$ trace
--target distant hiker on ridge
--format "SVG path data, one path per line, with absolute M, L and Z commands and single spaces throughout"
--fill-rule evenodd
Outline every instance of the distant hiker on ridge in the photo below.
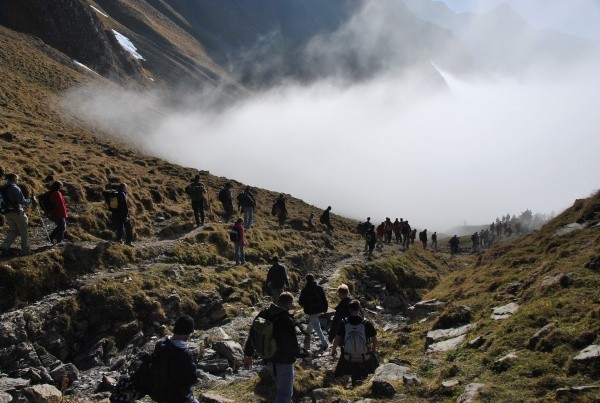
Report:
M 414 244 L 416 238 L 417 230 L 418 229 L 412 229 L 412 231 L 410 235 L 410 238 L 411 244 Z
M 66 204 L 63 196 L 61 192 L 63 185 L 60 181 L 54 181 L 50 187 L 49 194 L 49 201 L 51 209 L 47 213 L 48 217 L 55 223 L 56 227 L 49 235 L 50 240 L 53 244 L 62 242 L 64 238 L 66 230 L 66 220 L 68 216 Z
M 370 225 L 370 227 L 367 232 L 366 235 L 366 243 L 368 250 L 368 256 L 371 257 L 375 248 L 377 237 L 375 233 L 375 229 L 374 225 Z
M 409 248 L 411 228 L 408 220 L 407 220 L 403 222 L 403 223 L 401 231 L 403 240 L 402 242 L 402 246 L 407 249 Z
M 234 212 L 233 199 L 232 190 L 231 192 L 232 184 L 228 181 L 223 188 L 219 191 L 218 195 L 218 199 L 221 203 L 223 207 L 224 214 L 223 219 L 225 223 L 229 222 Z
M 398 218 L 397 217 L 393 223 L 393 230 L 395 238 L 395 240 L 397 244 L 400 243 L 401 239 L 401 234 L 402 222 L 398 220 Z
M 269 289 L 274 302 L 276 303 L 279 296 L 283 291 L 285 287 L 289 288 L 289 281 L 287 273 L 285 267 L 279 264 L 279 259 L 276 255 L 272 259 L 273 263 L 268 272 L 265 282 Z
M 392 223 L 390 218 L 386 216 L 385 225 L 385 241 L 387 244 L 391 244 L 393 232 L 393 223 Z
M 236 222 L 232 227 L 230 231 L 230 238 L 234 243 L 234 256 L 236 265 L 239 264 L 246 264 L 244 251 L 245 237 L 245 229 L 242 218 L 239 218 Z
M 331 223 L 330 210 L 331 212 L 331 206 L 328 206 L 323 212 L 320 217 L 320 223 L 325 225 L 326 227 L 326 231 L 328 235 L 333 235 L 333 231 L 334 229 Z
M 187 186 L 185 190 L 186 194 L 190 197 L 192 209 L 195 217 L 196 227 L 203 225 L 205 220 L 204 207 L 204 202 L 206 191 L 204 184 L 200 182 L 200 175 L 196 175 L 191 183 Z
M 245 190 L 237 196 L 237 200 L 240 212 L 244 212 L 244 225 L 245 229 L 250 229 L 252 225 L 254 217 L 254 213 L 256 206 L 256 201 L 254 196 L 252 195 L 250 186 L 246 186 Z
M 271 212 L 273 216 L 277 216 L 280 229 L 284 227 L 288 216 L 286 205 L 286 201 L 284 195 L 281 193 L 274 203 Z
M 437 232 L 434 232 L 431 237 L 431 241 L 432 241 L 431 245 L 434 250 L 437 251 L 437 245 L 438 247 L 437 240 Z
M 15 239 L 19 236 L 21 237 L 21 252 L 24 254 L 30 254 L 30 248 L 28 230 L 28 218 L 24 211 L 23 207 L 31 204 L 36 205 L 37 202 L 35 197 L 29 198 L 25 197 L 21 188 L 17 185 L 20 177 L 16 174 L 12 173 L 6 175 L 7 183 L 0 189 L 2 201 L 2 212 L 8 225 L 7 237 L 0 247 L 3 256 L 8 256 L 10 252 L 10 248 Z
M 427 249 L 428 238 L 427 237 L 427 229 L 425 229 L 419 233 L 419 239 L 422 244 L 424 249 Z
M 458 235 L 454 235 L 449 241 L 450 249 L 451 254 L 453 255 L 458 253 L 459 249 L 459 244 L 460 242 L 458 237 L 456 236 Z

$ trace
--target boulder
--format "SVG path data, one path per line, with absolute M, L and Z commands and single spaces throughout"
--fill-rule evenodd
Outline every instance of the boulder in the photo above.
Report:
M 479 400 L 476 400 L 479 395 L 481 391 L 485 386 L 485 384 L 479 383 L 472 383 L 467 385 L 463 393 L 457 398 L 457 403 L 473 403 Z
M 0 392 L 0 403 L 9 403 L 13 401 L 13 396 L 9 394 L 4 392 Z
M 505 356 L 495 361 L 492 365 L 492 369 L 496 372 L 502 372 L 507 370 L 513 363 L 518 357 L 515 353 L 510 353 Z
M 573 361 L 581 362 L 596 361 L 600 360 L 600 345 L 591 345 L 580 351 L 578 355 L 573 358 Z
M 587 393 L 596 391 L 600 389 L 600 386 L 596 385 L 588 385 L 586 386 L 581 386 L 564 388 L 560 388 L 556 390 L 556 396 L 557 400 L 562 400 L 575 401 L 577 396 Z
M 61 384 L 65 378 L 68 379 L 70 385 L 79 378 L 79 371 L 75 365 L 69 363 L 67 364 L 62 364 L 57 367 L 50 372 L 50 375 L 56 384 Z
M 407 373 L 403 375 L 403 384 L 407 386 L 420 386 L 422 385 L 422 381 L 420 379 L 417 374 Z
M 24 389 L 24 393 L 28 396 L 31 402 L 36 403 L 62 403 L 62 393 L 55 387 L 51 385 L 45 384 L 40 385 L 35 385 Z
M 447 305 L 443 302 L 439 301 L 436 299 L 421 301 L 412 306 L 407 309 L 407 313 L 410 319 L 414 319 L 422 317 L 427 315 L 430 313 L 435 312 Z
M 497 320 L 501 320 L 506 319 L 512 315 L 519 309 L 519 304 L 513 302 L 502 306 L 493 308 L 493 312 L 491 316 L 492 319 Z
M 206 346 L 210 346 L 218 342 L 226 340 L 231 340 L 231 338 L 225 331 L 222 327 L 215 327 L 208 330 L 203 333 L 203 339 Z
M 556 327 L 556 323 L 549 323 L 535 333 L 529 340 L 527 345 L 528 349 L 534 349 L 537 345 L 540 339 L 541 339 L 551 333 Z
M 231 340 L 227 340 L 218 342 L 214 346 L 215 350 L 222 356 L 227 359 L 229 363 L 232 368 L 236 368 L 240 366 L 243 361 L 244 355 L 242 346 L 238 342 Z
M 466 335 L 460 335 L 460 336 L 450 339 L 445 340 L 432 344 L 427 347 L 427 353 L 444 352 L 450 351 L 455 349 L 459 347 L 466 339 Z
M 448 380 L 444 381 L 441 383 L 442 387 L 446 388 L 447 389 L 451 389 L 459 385 L 459 381 L 455 379 L 451 379 L 453 380 Z
M 391 397 L 397 392 L 391 382 L 403 382 L 403 376 L 408 373 L 409 368 L 391 363 L 387 363 L 378 367 L 371 379 L 372 384 L 371 389 L 373 393 L 377 396 Z
M 560 284 L 563 287 L 568 287 L 570 283 L 570 280 L 568 276 L 564 273 L 560 273 L 554 276 L 544 276 L 544 277 L 540 286 L 542 288 L 544 288 L 552 286 L 556 284 Z
M 449 329 L 445 329 L 431 330 L 427 332 L 426 341 L 426 346 L 442 340 L 452 339 L 465 334 L 477 326 L 474 324 L 469 324 L 463 326 Z
M 20 389 L 29 385 L 31 380 L 19 378 L 7 378 L 3 377 L 1 378 L 0 379 L 0 391 L 6 391 L 16 389 Z
M 484 337 L 483 336 L 479 336 L 474 339 L 468 342 L 467 346 L 471 348 L 478 348 L 484 345 L 486 341 Z

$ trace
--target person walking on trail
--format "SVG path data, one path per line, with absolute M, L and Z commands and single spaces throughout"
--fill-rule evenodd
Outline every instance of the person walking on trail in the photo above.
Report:
M 330 210 L 331 212 L 331 206 L 328 206 L 323 212 L 320 217 L 320 223 L 325 225 L 327 234 L 332 235 L 333 235 L 333 232 L 334 228 L 331 223 Z
M 409 224 L 408 220 L 407 220 L 403 222 L 402 229 L 401 229 L 403 241 L 402 242 L 402 246 L 407 249 L 409 248 L 410 240 L 411 228 Z
M 289 279 L 285 267 L 279 264 L 279 259 L 276 255 L 272 259 L 272 265 L 269 270 L 266 278 L 265 282 L 271 293 L 274 302 L 277 302 L 277 299 L 283 291 L 285 287 L 289 288 Z
M 417 230 L 418 229 L 412 229 L 410 237 L 411 244 L 414 244 L 416 238 Z
M 360 316 L 361 306 L 359 300 L 352 300 L 349 304 L 350 315 L 341 322 L 334 339 L 331 354 L 334 359 L 337 357 L 337 348 L 341 346 L 341 353 L 334 372 L 334 377 L 345 375 L 351 375 L 352 386 L 355 386 L 366 379 L 380 365 L 376 356 L 377 344 L 377 331 L 371 322 Z
M 295 372 L 294 365 L 296 359 L 310 357 L 310 352 L 302 352 L 298 344 L 293 316 L 290 312 L 294 307 L 294 300 L 292 294 L 288 292 L 283 292 L 278 297 L 278 303 L 272 303 L 266 311 L 261 312 L 258 316 L 264 315 L 273 323 L 272 334 L 275 341 L 276 349 L 273 357 L 262 359 L 266 362 L 265 367 L 275 382 L 277 391 L 273 403 L 288 403 L 292 402 Z M 262 338 L 254 334 L 254 327 L 251 328 L 244 347 L 244 366 L 249 369 L 253 366 L 253 357 L 257 351 L 256 340 Z
M 206 189 L 204 185 L 200 180 L 200 175 L 196 175 L 191 183 L 186 187 L 185 191 L 191 199 L 191 204 L 194 215 L 196 226 L 197 227 L 204 225 L 205 218 L 204 207 L 204 201 L 206 193 Z
M 112 219 L 113 225 L 116 231 L 116 242 L 123 242 L 123 233 L 125 233 L 125 244 L 132 247 L 133 229 L 129 209 L 127 197 L 127 184 L 121 183 L 118 187 L 117 191 L 118 191 L 117 197 L 118 203 L 117 207 L 112 213 Z
M 385 241 L 387 244 L 391 244 L 393 232 L 393 223 L 392 223 L 390 218 L 386 217 L 384 230 L 385 228 Z
M 278 218 L 279 227 L 282 228 L 284 227 L 288 216 L 286 205 L 286 201 L 284 195 L 280 194 L 273 204 L 272 211 L 272 215 Z
M 374 225 L 370 225 L 370 227 L 367 232 L 366 235 L 366 244 L 368 248 L 367 252 L 369 257 L 371 257 L 375 248 L 377 237 L 375 233 L 375 229 Z
M 245 240 L 245 228 L 242 217 L 238 219 L 231 229 L 231 238 L 234 243 L 234 257 L 236 265 L 246 263 L 245 258 L 244 250 Z
M 437 251 L 437 245 L 438 247 L 437 240 L 437 232 L 434 232 L 431 237 L 431 245 L 434 250 Z
M 449 241 L 450 249 L 451 254 L 453 255 L 458 253 L 459 249 L 459 244 L 460 242 L 458 237 L 456 236 L 458 235 L 454 235 Z
M 332 343 L 337 333 L 338 328 L 342 320 L 350 315 L 349 306 L 351 299 L 349 295 L 349 289 L 346 284 L 342 284 L 337 288 L 337 293 L 340 300 L 338 304 L 335 308 L 335 313 L 332 319 L 328 333 L 328 341 Z
M 385 222 L 382 222 L 376 229 L 377 240 L 377 244 L 376 246 L 379 250 L 383 249 L 383 242 L 385 235 Z
M 393 230 L 395 238 L 396 244 L 400 243 L 401 239 L 401 234 L 402 222 L 398 220 L 398 218 L 397 217 L 393 223 Z
M 163 401 L 177 403 L 198 403 L 198 400 L 193 397 L 193 385 L 197 382 L 196 367 L 188 343 L 187 343 L 194 330 L 194 321 L 192 317 L 186 315 L 178 318 L 175 323 L 173 329 L 173 335 L 158 343 L 155 349 L 159 366 L 160 377 L 164 384 L 164 394 L 169 397 Z
M 66 204 L 61 190 L 64 185 L 59 181 L 54 181 L 50 187 L 49 194 L 49 201 L 51 209 L 47 213 L 48 217 L 53 221 L 56 226 L 50 234 L 49 236 L 51 243 L 60 243 L 64 240 L 66 229 L 66 222 L 68 215 Z
M 427 233 L 427 229 L 425 229 L 419 233 L 419 239 L 422 244 L 424 249 L 427 249 L 428 240 Z
M 242 192 L 237 196 L 237 200 L 240 212 L 244 212 L 244 226 L 246 229 L 250 229 L 252 225 L 253 221 L 254 213 L 256 206 L 256 201 L 254 196 L 252 195 L 250 186 L 246 186 L 243 192 Z
M 473 252 L 479 252 L 479 245 L 480 241 L 479 240 L 479 236 L 478 232 L 473 232 L 475 233 L 471 236 L 472 248 Z
M 26 198 L 23 193 L 22 189 L 18 186 L 19 178 L 17 174 L 13 173 L 6 175 L 7 182 L 0 190 L 3 201 L 2 206 L 4 217 L 8 227 L 7 235 L 0 248 L 3 257 L 10 255 L 10 248 L 17 237 L 21 236 L 21 253 L 26 255 L 30 253 L 30 246 L 28 230 L 28 218 L 24 210 L 24 206 L 32 205 L 38 205 L 35 196 L 31 198 Z
M 303 308 L 305 314 L 308 315 L 309 321 L 306 331 L 306 335 L 304 343 L 304 348 L 309 351 L 310 347 L 310 342 L 312 330 L 314 329 L 321 342 L 321 349 L 326 350 L 329 346 L 326 338 L 323 333 L 319 319 L 320 314 L 327 312 L 328 308 L 328 302 L 323 287 L 317 284 L 312 274 L 307 274 L 305 278 L 306 280 L 306 286 L 301 290 L 298 302 Z
M 232 190 L 231 192 L 232 184 L 228 181 L 223 188 L 219 191 L 218 195 L 218 199 L 221 203 L 223 207 L 223 219 L 225 223 L 229 222 L 234 212 L 233 199 Z

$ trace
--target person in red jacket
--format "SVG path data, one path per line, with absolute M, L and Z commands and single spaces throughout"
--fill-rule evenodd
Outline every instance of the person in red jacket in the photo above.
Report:
M 63 185 L 59 180 L 52 183 L 50 190 L 50 204 L 52 208 L 48 213 L 48 217 L 56 224 L 56 228 L 51 233 L 49 237 L 52 243 L 59 243 L 63 241 L 66 230 L 66 220 L 68 216 L 66 204 L 63 196 L 61 192 Z
M 234 256 L 237 264 L 246 264 L 244 253 L 245 235 L 245 229 L 243 219 L 240 217 L 232 227 L 231 230 L 237 232 L 237 240 L 234 240 L 235 249 L 234 252 Z

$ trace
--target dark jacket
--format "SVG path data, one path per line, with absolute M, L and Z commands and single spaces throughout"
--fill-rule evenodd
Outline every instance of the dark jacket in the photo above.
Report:
M 275 304 L 271 304 L 267 311 L 270 317 L 274 320 L 273 333 L 277 347 L 275 354 L 271 360 L 276 363 L 283 364 L 293 364 L 297 358 L 301 358 L 301 353 L 298 344 L 293 317 L 290 313 L 281 307 Z M 255 352 L 254 346 L 252 344 L 252 334 L 250 333 L 244 347 L 244 356 L 253 356 Z
M 305 314 L 310 315 L 322 313 L 327 312 L 328 308 L 328 302 L 323 288 L 314 281 L 313 281 L 306 284 L 306 285 L 301 291 L 299 298 L 299 303 L 303 308 Z
M 352 298 L 348 297 L 344 297 L 336 307 L 334 316 L 332 320 L 331 325 L 328 332 L 328 338 L 329 342 L 333 342 L 338 330 L 340 324 L 342 320 L 350 315 L 349 308 L 349 304 Z
M 20 213 L 23 212 L 23 206 L 28 205 L 32 203 L 32 199 L 28 198 L 25 198 L 20 187 L 13 183 L 7 183 L 3 189 L 4 195 L 8 204 L 10 209 L 16 211 Z
M 266 282 L 269 287 L 273 289 L 283 289 L 284 285 L 289 287 L 289 282 L 286 270 L 283 266 L 278 263 L 274 263 L 269 270 L 267 275 Z
M 126 193 L 123 191 L 119 191 L 117 195 L 118 203 L 117 209 L 113 212 L 113 216 L 117 219 L 121 221 L 126 221 L 129 217 L 128 203 Z
M 185 402 L 189 401 L 193 395 L 192 386 L 197 382 L 196 369 L 193 359 L 189 351 L 175 345 L 169 338 L 166 338 L 156 345 L 155 350 L 160 364 L 164 369 L 164 373 L 161 369 L 161 374 L 165 374 L 161 378 L 165 382 L 163 390 L 169 390 L 169 398 L 166 402 L 172 403 Z

